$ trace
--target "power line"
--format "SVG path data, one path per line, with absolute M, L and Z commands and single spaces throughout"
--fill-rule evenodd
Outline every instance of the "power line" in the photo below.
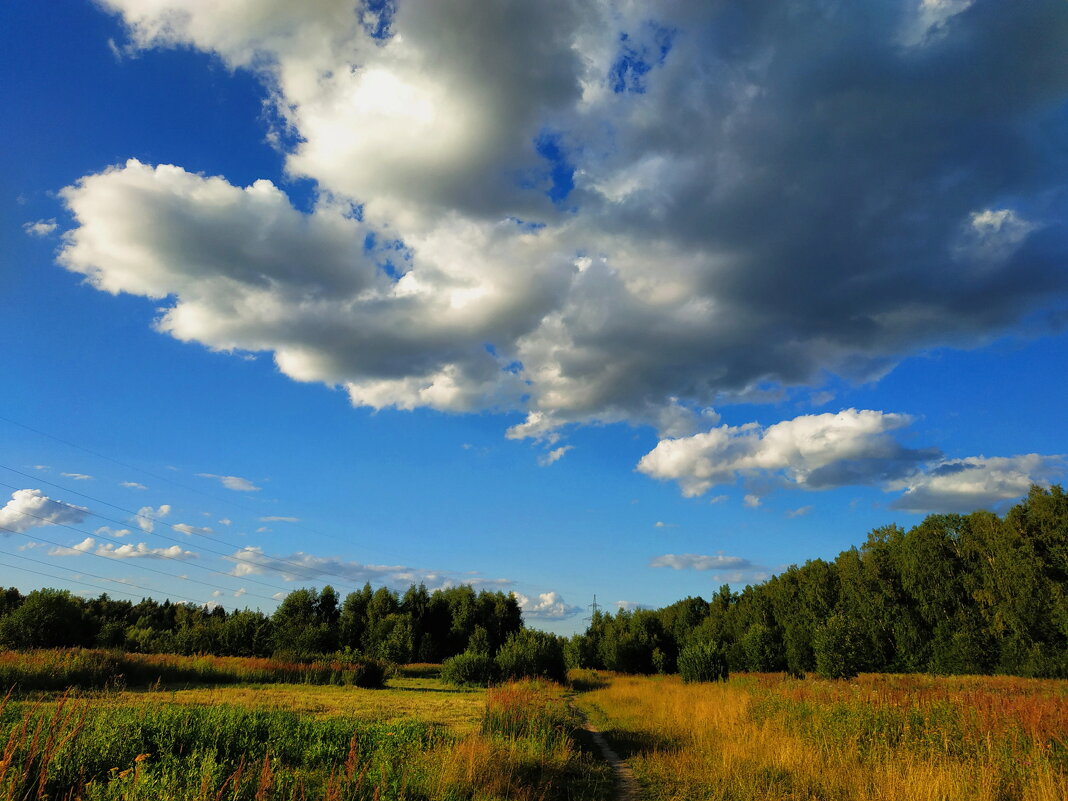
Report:
M 102 576 L 84 571 L 78 571 L 78 575 L 82 575 L 117 584 L 156 593 L 166 597 L 172 595 L 157 588 L 152 588 Z M 77 580 L 31 570 L 10 565 L 5 566 L 24 570 L 58 580 L 71 582 L 98 589 L 100 586 Z M 54 567 L 50 563 L 17 554 L 8 553 L 7 556 L 47 566 Z M 202 605 L 193 599 L 174 596 L 179 600 L 197 605 Z M 122 593 L 136 597 L 138 595 L 120 590 L 115 590 Z M 0 527 L 4 530 L 15 532 L 13 530 Z
M 136 518 L 165 526 L 180 533 L 186 534 L 177 524 L 173 524 L 148 515 L 144 515 L 84 493 L 64 487 L 59 484 L 32 475 L 8 466 L 0 464 L 0 468 L 8 470 L 31 480 L 46 484 L 86 499 L 127 513 Z M 314 572 L 307 567 L 283 558 L 263 554 L 264 557 L 291 567 L 304 578 L 313 581 L 324 575 L 334 576 L 348 582 L 352 579 L 341 574 L 325 571 Z M 201 546 L 197 546 L 210 553 L 258 567 L 264 567 L 254 560 L 243 559 L 234 554 L 229 554 Z M 198 532 L 197 536 L 235 549 L 239 552 L 248 550 L 249 546 L 233 543 Z M 179 540 L 153 531 L 144 534 L 158 537 L 184 545 L 188 540 Z M 126 525 L 126 521 L 119 521 L 96 512 L 89 512 L 94 516 L 119 525 Z M 79 511 L 85 511 L 68 503 L 49 498 L 54 502 Z M 0 482 L 0 486 L 18 490 L 15 485 Z
M 236 502 L 231 498 L 224 498 L 184 484 L 173 479 L 127 463 L 0 414 L 0 420 L 133 471 L 140 473 L 258 516 L 260 511 Z M 324 577 L 334 577 L 345 583 L 355 585 L 358 580 L 337 572 L 316 569 L 279 557 L 263 554 L 264 558 L 293 568 L 296 575 L 310 581 L 317 581 Z M 144 518 L 139 513 L 5 465 L 1 467 L 31 480 L 41 482 L 73 494 L 105 505 L 139 518 Z M 318 530 L 299 521 L 288 521 L 290 525 L 315 535 L 351 546 L 351 542 L 340 537 Z M 222 539 L 204 534 L 197 535 L 240 551 L 245 551 L 250 546 L 234 544 Z M 360 545 L 363 549 L 389 560 L 389 556 L 377 548 Z M 511 581 L 512 586 L 537 589 L 536 585 L 521 581 Z M 183 533 L 172 524 L 152 518 L 146 518 Z M 233 559 L 237 557 L 203 548 L 207 552 Z M 266 567 L 254 561 L 239 560 L 260 568 Z M 93 514 L 105 520 L 110 519 L 98 513 Z M 120 525 L 126 525 L 123 521 L 110 520 Z M 171 539 L 159 534 L 155 534 L 165 539 Z
M 113 557 L 91 551 L 80 551 L 70 546 L 63 545 L 54 541 L 43 538 L 5 527 L 0 526 L 0 530 L 18 534 L 28 539 L 37 541 L 60 548 L 64 550 L 104 559 L 110 562 L 119 562 L 123 561 L 122 557 Z M 172 578 L 176 578 L 209 587 L 215 590 L 220 590 L 219 584 L 214 584 L 187 577 L 180 576 L 150 567 L 146 565 L 140 565 L 139 569 L 160 574 Z M 243 594 L 265 600 L 274 601 L 276 599 L 247 592 Z M 160 558 L 175 558 L 159 554 L 155 554 Z M 109 538 L 105 538 L 115 542 L 122 542 Z M 189 563 L 181 562 L 185 565 L 189 565 Z M 33 517 L 38 517 L 34 515 L 27 515 Z M 20 512 L 19 514 L 29 514 Z

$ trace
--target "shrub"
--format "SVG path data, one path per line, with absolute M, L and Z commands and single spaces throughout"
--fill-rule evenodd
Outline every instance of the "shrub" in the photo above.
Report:
M 848 679 L 857 675 L 863 665 L 864 653 L 861 634 L 856 626 L 845 615 L 835 614 L 828 618 L 815 633 L 813 643 L 816 665 L 816 671 L 821 677 L 835 679 Z
M 562 644 L 559 638 L 550 633 L 528 629 L 522 629 L 510 635 L 496 656 L 496 663 L 503 679 L 542 678 L 561 683 L 566 680 L 566 669 Z
M 696 641 L 685 647 L 680 653 L 678 659 L 678 665 L 681 676 L 684 683 L 726 681 L 729 676 L 728 664 L 725 651 L 722 645 L 715 641 Z
M 486 686 L 495 680 L 497 675 L 497 666 L 493 659 L 486 654 L 468 651 L 461 654 L 448 658 L 442 663 L 440 677 L 447 683 L 459 685 Z

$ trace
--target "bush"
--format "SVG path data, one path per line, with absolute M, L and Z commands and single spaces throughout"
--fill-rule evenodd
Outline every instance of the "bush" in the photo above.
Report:
M 458 685 L 487 686 L 497 678 L 497 666 L 493 659 L 484 653 L 468 651 L 449 658 L 442 663 L 440 676 L 442 680 L 448 683 Z
M 550 633 L 527 629 L 522 629 L 510 635 L 496 656 L 496 663 L 503 679 L 543 678 L 560 683 L 566 681 L 566 669 L 562 644 L 559 638 Z
M 821 677 L 835 679 L 847 679 L 856 676 L 863 666 L 864 652 L 861 633 L 853 622 L 843 614 L 835 614 L 828 618 L 815 633 L 813 644 L 817 672 Z
M 726 681 L 729 676 L 728 664 L 725 651 L 721 644 L 715 641 L 696 641 L 685 647 L 680 653 L 678 659 L 678 665 L 681 676 L 684 683 Z

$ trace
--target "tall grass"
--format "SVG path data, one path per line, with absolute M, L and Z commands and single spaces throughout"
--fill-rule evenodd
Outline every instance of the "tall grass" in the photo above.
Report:
M 8 702 L 0 712 L 0 743 L 4 743 L 0 767 L 0 799 L 203 799 L 374 798 L 402 798 L 415 776 L 408 768 L 416 755 L 435 746 L 444 735 L 434 727 L 417 721 L 389 725 L 336 718 L 320 720 L 277 711 L 255 711 L 229 706 L 196 708 L 156 705 L 105 708 L 65 697 L 53 705 Z
M 255 710 L 233 705 L 192 707 L 169 703 L 162 694 L 148 694 L 131 703 L 106 705 L 99 696 L 79 698 L 70 694 L 34 701 L 6 697 L 0 704 L 0 801 L 186 801 L 291 801 L 310 799 L 389 801 L 604 801 L 611 796 L 610 775 L 577 747 L 572 737 L 577 721 L 556 685 L 531 682 L 497 688 L 489 698 L 481 730 L 461 737 L 442 727 L 417 720 L 383 723 L 338 716 L 321 718 L 274 710 Z
M 377 661 L 347 662 L 332 660 L 304 663 L 255 658 L 206 656 L 150 655 L 86 649 L 55 649 L 17 652 L 0 651 L 0 688 L 16 687 L 21 691 L 61 691 L 69 688 L 94 689 L 109 687 L 142 687 L 154 685 L 262 683 L 329 684 L 380 687 L 385 679 L 385 666 Z
M 1068 797 L 1068 682 L 983 677 L 863 676 L 853 682 L 786 679 L 780 675 L 747 675 L 723 684 L 684 685 L 676 678 L 616 677 L 609 687 L 590 691 L 581 700 L 634 769 L 650 798 L 731 801 L 825 798 L 926 801 L 1062 801 Z

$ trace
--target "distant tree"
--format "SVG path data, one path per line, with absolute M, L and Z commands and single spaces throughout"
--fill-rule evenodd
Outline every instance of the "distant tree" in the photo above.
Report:
M 0 645 L 10 648 L 44 648 L 65 647 L 91 644 L 95 633 L 86 627 L 84 603 L 72 596 L 68 591 L 47 588 L 30 592 L 20 606 L 0 621 Z

